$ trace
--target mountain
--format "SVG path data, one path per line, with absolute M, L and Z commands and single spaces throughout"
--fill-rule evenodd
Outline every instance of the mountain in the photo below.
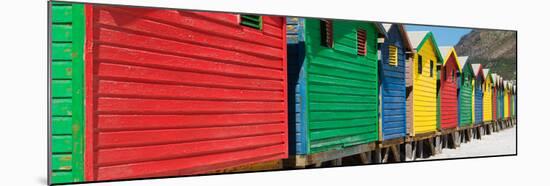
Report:
M 470 32 L 462 37 L 455 47 L 456 52 L 460 56 L 469 56 L 468 60 L 472 63 L 479 63 L 483 65 L 483 68 L 490 68 L 495 73 L 499 74 L 506 80 L 515 80 L 517 72 L 516 65 L 516 46 L 517 40 L 516 33 L 512 31 L 502 31 L 490 30 L 474 29 Z

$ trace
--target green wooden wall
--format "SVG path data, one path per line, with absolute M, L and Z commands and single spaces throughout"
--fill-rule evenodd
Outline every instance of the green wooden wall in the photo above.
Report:
M 473 91 L 472 87 L 473 73 L 471 68 L 470 63 L 467 63 L 462 70 L 460 90 L 460 120 L 459 125 L 460 127 L 469 126 L 472 122 L 472 95 Z
M 51 38 L 51 85 L 51 130 L 52 134 L 51 139 L 51 166 L 52 172 L 51 183 L 65 183 L 70 182 L 83 181 L 83 116 L 83 65 L 84 29 L 84 5 L 80 4 L 69 4 L 52 2 L 50 16 L 51 24 L 50 28 Z
M 321 45 L 320 40 L 320 19 L 305 19 L 306 69 L 306 102 L 307 106 L 308 134 L 309 153 L 313 153 L 371 142 L 378 140 L 378 115 L 377 42 L 378 32 L 374 24 L 365 22 L 333 20 L 333 26 L 334 48 L 328 48 Z M 367 34 L 367 53 L 364 57 L 357 55 L 357 28 L 365 30 Z

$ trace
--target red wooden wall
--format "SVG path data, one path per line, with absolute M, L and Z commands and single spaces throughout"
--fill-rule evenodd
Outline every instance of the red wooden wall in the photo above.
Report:
M 456 73 L 458 71 L 457 66 L 457 62 L 454 57 L 449 57 L 445 65 L 443 66 L 440 79 L 441 83 L 441 105 L 440 103 L 441 111 L 441 128 L 443 129 L 456 128 L 458 121 L 457 110 L 458 106 L 457 87 L 457 83 L 458 79 Z M 454 81 L 452 77 L 454 73 Z
M 287 142 L 286 57 L 285 23 L 283 17 L 263 16 L 263 30 L 240 26 L 238 14 L 197 12 L 178 10 L 154 9 L 87 5 L 87 56 L 86 60 L 87 98 L 87 121 L 86 180 L 103 180 L 195 174 L 247 164 L 286 158 L 288 154 Z

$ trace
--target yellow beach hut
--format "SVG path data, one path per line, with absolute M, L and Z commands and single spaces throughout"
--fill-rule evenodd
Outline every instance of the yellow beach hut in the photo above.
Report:
M 492 104 L 493 88 L 493 78 L 492 78 L 490 69 L 485 68 L 487 69 L 483 69 L 483 73 L 485 77 L 485 81 L 482 88 L 483 90 L 483 108 L 482 106 L 483 112 L 483 122 L 491 122 L 493 118 L 492 113 L 493 113 L 492 108 L 493 108 Z
M 437 106 L 436 91 L 436 86 L 437 74 L 436 67 L 438 63 L 442 63 L 443 60 L 432 32 L 426 31 L 412 31 L 407 33 L 414 51 L 411 73 L 413 86 L 412 87 L 412 93 L 413 97 L 412 104 L 412 122 L 408 131 L 407 131 L 410 136 L 427 133 L 436 132 L 436 122 L 437 118 L 436 113 Z

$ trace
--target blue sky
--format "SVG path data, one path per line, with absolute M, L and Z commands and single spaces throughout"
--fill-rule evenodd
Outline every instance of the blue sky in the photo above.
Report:
M 453 46 L 457 44 L 461 37 L 462 36 L 470 32 L 472 30 L 470 29 L 459 28 L 445 27 L 425 26 L 411 25 L 405 25 L 406 30 L 409 31 L 431 31 L 434 35 L 436 39 L 437 44 L 440 46 Z

